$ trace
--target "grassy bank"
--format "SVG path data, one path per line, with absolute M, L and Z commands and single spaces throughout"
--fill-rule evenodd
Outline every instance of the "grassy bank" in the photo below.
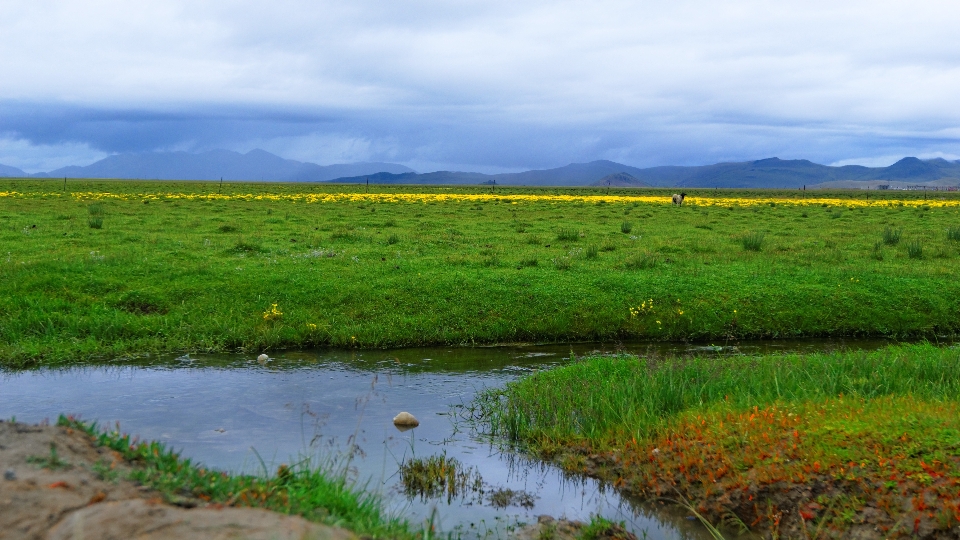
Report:
M 565 190 L 432 187 L 370 187 L 311 185 L 69 181 L 66 190 L 53 181 L 15 180 L 0 183 L 0 363 L 12 367 L 105 359 L 148 352 L 254 350 L 287 347 L 369 347 L 554 340 L 641 339 L 661 340 L 820 336 L 930 336 L 956 333 L 960 323 L 960 287 L 954 272 L 960 250 L 960 200 L 952 193 L 924 200 L 922 194 L 848 192 L 692 191 L 682 209 L 669 205 L 669 192 L 653 190 Z
M 378 497 L 362 491 L 349 482 L 344 471 L 327 470 L 307 462 L 280 467 L 273 476 L 237 475 L 203 468 L 180 456 L 157 442 L 135 440 L 117 431 L 101 431 L 96 425 L 61 416 L 58 425 L 82 431 L 95 438 L 97 445 L 110 448 L 135 465 L 129 479 L 161 492 L 169 503 L 191 506 L 196 501 L 234 506 L 262 508 L 281 513 L 301 516 L 309 520 L 345 528 L 365 537 L 411 539 L 423 537 L 402 520 L 387 517 Z M 105 467 L 99 474 L 108 478 L 113 471 Z
M 492 433 L 523 444 L 532 451 L 559 460 L 568 469 L 606 478 L 622 489 L 644 497 L 686 499 L 713 522 L 737 522 L 774 537 L 846 537 L 855 533 L 867 538 L 906 536 L 935 537 L 960 524 L 960 350 L 918 345 L 889 347 L 880 351 L 719 359 L 697 359 L 650 363 L 631 357 L 587 359 L 573 365 L 531 375 L 502 389 L 488 392 L 477 402 L 477 411 Z

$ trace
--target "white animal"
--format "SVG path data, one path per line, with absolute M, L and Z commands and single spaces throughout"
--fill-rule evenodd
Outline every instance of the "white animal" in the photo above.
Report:
M 682 204 L 686 195 L 685 193 L 681 193 L 679 194 L 673 194 L 672 199 L 673 204 L 675 205 L 682 206 Z

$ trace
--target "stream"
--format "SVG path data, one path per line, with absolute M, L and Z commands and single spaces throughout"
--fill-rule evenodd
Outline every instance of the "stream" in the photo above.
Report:
M 624 524 L 641 539 L 692 539 L 711 538 L 702 526 L 681 510 L 627 499 L 595 480 L 565 474 L 556 467 L 501 449 L 475 434 L 457 414 L 481 389 L 500 386 L 530 372 L 568 363 L 571 357 L 618 351 L 660 357 L 826 351 L 839 348 L 874 349 L 890 343 L 885 341 L 802 340 L 708 345 L 664 343 L 538 345 L 459 348 L 450 347 L 389 350 L 295 351 L 275 352 L 264 366 L 256 362 L 255 355 L 198 354 L 154 357 L 126 363 L 25 371 L 0 371 L 0 418 L 26 422 L 55 421 L 59 413 L 70 414 L 113 428 L 118 421 L 122 431 L 161 442 L 204 466 L 237 472 L 262 473 L 299 459 L 343 467 L 359 485 L 382 496 L 389 512 L 417 524 L 431 518 L 440 531 L 464 538 L 503 538 L 518 524 L 535 522 L 540 514 L 586 521 L 596 514 Z M 439 455 L 451 456 L 482 477 L 483 490 L 456 497 L 427 498 L 403 492 L 398 469 L 405 459 Z M 399 411 L 409 411 L 421 421 L 419 427 L 401 432 L 391 422 Z M 505 508 L 491 501 L 490 492 L 505 488 L 521 494 Z

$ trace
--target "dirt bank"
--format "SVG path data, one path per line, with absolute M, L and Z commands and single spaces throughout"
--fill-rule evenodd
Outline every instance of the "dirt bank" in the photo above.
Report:
M 65 427 L 32 425 L 0 421 L 0 503 L 0 540 L 27 539 L 171 539 L 194 538 L 217 539 L 298 539 L 355 540 L 356 536 L 348 531 L 310 522 L 302 518 L 253 508 L 232 508 L 188 498 L 177 499 L 177 505 L 164 501 L 159 493 L 124 478 L 135 465 L 124 460 L 119 453 L 96 445 L 88 434 Z

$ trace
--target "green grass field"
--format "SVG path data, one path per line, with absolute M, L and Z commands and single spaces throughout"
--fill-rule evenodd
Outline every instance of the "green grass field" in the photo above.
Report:
M 960 326 L 960 289 L 955 272 L 960 248 L 960 199 L 954 194 L 903 193 L 691 190 L 684 208 L 670 206 L 668 190 L 514 189 L 436 186 L 344 186 L 301 184 L 238 184 L 108 181 L 61 181 L 13 180 L 0 183 L 0 364 L 9 367 L 51 365 L 160 352 L 259 350 L 317 346 L 368 347 L 562 340 L 710 340 L 812 336 L 861 336 L 930 337 L 955 333 Z

